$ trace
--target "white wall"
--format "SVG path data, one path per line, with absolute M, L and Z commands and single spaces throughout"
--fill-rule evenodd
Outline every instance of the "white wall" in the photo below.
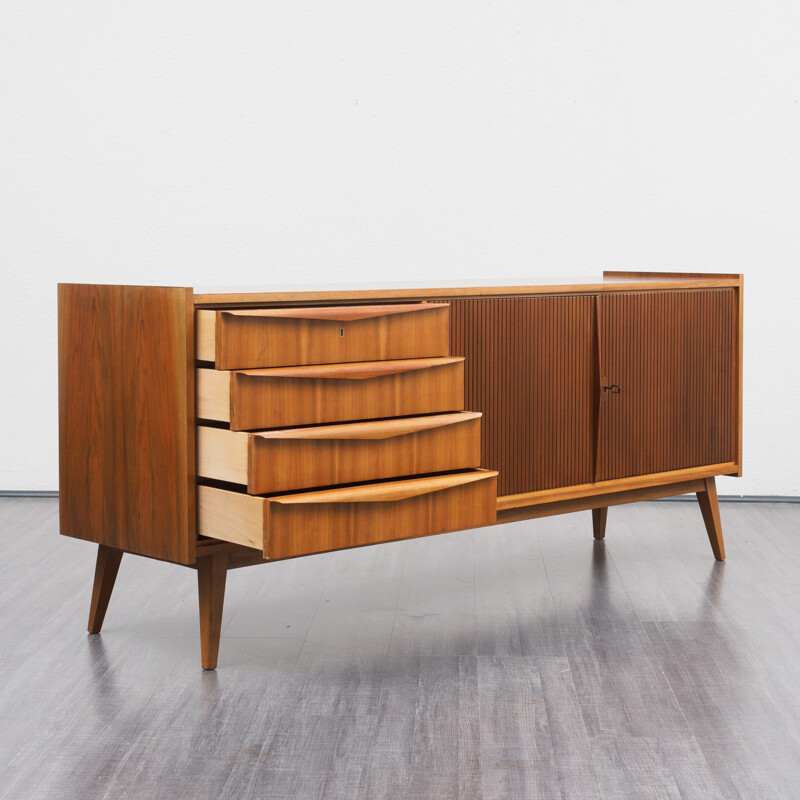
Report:
M 465 280 L 491 275 L 535 283 L 537 276 L 598 274 L 603 268 L 744 272 L 746 276 L 745 478 L 720 480 L 720 493 L 800 495 L 798 267 L 800 263 L 800 63 L 797 44 L 800 8 L 796 2 L 567 2 L 418 2 L 300 2 L 108 2 L 5 0 L 0 4 L 0 263 L 5 297 L 0 314 L 0 489 L 57 488 L 56 283 L 60 281 L 186 285 L 190 286 L 404 280 Z

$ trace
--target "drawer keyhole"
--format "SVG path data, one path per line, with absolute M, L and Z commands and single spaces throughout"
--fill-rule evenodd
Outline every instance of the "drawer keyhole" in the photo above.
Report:
M 342 328 L 340 328 L 339 333 L 339 337 L 342 338 L 343 338 L 344 334 L 344 329 Z

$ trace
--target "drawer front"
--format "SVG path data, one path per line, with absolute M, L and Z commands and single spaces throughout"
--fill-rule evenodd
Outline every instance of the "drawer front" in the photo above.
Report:
M 249 433 L 199 426 L 197 444 L 198 474 L 202 477 L 244 484 L 250 494 L 267 494 L 307 488 L 473 468 L 480 465 L 480 434 L 481 414 L 473 411 L 450 414 L 254 433 Z
M 228 421 L 232 430 L 251 430 L 321 424 L 340 421 L 373 419 L 463 410 L 463 358 L 444 358 L 260 370 L 225 372 L 203 369 L 197 370 L 197 409 L 199 418 Z
M 373 306 L 240 310 L 200 310 L 196 312 L 196 355 L 199 360 L 214 362 L 216 369 L 247 369 L 286 366 L 445 356 L 449 354 L 449 307 L 447 303 Z
M 489 525 L 496 521 L 496 471 L 475 470 L 469 472 L 342 488 L 269 498 L 262 498 L 204 486 L 199 487 L 198 528 L 201 535 L 261 548 L 266 558 L 277 559 Z

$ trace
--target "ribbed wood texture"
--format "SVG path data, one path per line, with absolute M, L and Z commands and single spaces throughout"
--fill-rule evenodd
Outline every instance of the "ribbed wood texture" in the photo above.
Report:
M 726 462 L 736 461 L 736 408 L 737 310 L 735 289 L 695 291 L 622 293 L 598 297 L 599 366 L 601 382 L 598 422 L 597 481 Z M 618 385 L 619 392 L 603 391 L 603 386 Z
M 594 365 L 596 345 L 595 298 L 591 296 L 521 298 L 490 298 L 451 300 L 451 354 L 465 356 L 465 408 L 483 412 L 481 466 L 499 471 L 498 495 L 508 495 L 594 481 L 596 390 L 597 381 Z

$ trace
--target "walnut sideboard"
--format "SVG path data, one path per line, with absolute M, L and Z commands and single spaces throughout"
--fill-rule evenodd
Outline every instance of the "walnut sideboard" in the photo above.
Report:
M 227 569 L 303 555 L 580 510 L 592 510 L 594 538 L 604 538 L 609 505 L 695 492 L 715 558 L 725 559 L 714 476 L 742 474 L 742 275 L 608 272 L 600 280 L 520 286 L 313 291 L 228 291 L 197 293 L 188 288 L 61 284 L 58 291 L 59 339 L 60 533 L 99 544 L 88 631 L 100 632 L 123 552 L 194 567 L 198 574 L 202 666 L 213 670 L 217 662 Z

